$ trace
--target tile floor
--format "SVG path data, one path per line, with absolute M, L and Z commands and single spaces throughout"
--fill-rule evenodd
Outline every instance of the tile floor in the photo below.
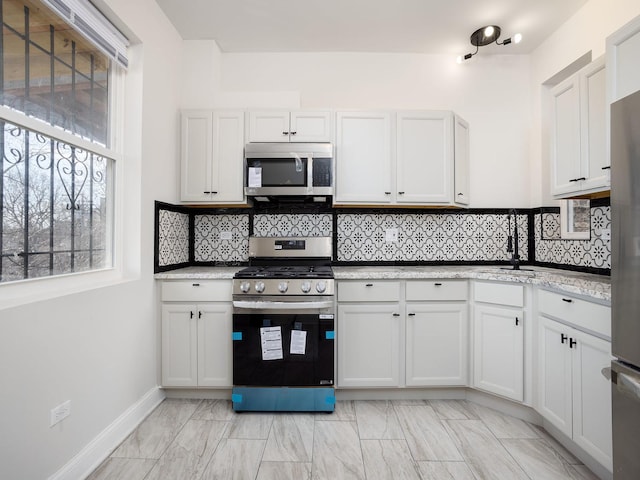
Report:
M 131 434 L 89 478 L 90 480 L 227 479 L 253 480 L 356 479 L 502 480 L 573 479 L 589 480 L 597 478 L 579 461 L 541 429 L 531 424 L 470 402 L 454 400 L 394 401 L 339 401 L 333 414 L 234 413 L 228 400 L 185 400 L 167 399 Z

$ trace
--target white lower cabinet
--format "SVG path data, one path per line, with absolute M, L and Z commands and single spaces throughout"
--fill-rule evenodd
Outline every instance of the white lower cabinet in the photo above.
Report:
M 338 282 L 338 386 L 343 387 L 460 386 L 467 386 L 468 343 L 467 280 L 437 280 L 431 281 L 344 281 Z
M 474 322 L 473 329 L 474 364 L 473 387 L 480 389 L 520 402 L 524 402 L 524 323 L 525 319 L 524 304 L 524 293 L 522 285 L 512 285 L 494 284 L 487 282 L 475 282 Z
M 162 353 L 162 385 L 166 387 L 232 387 L 232 320 L 231 287 L 230 281 L 226 281 L 163 282 L 162 305 Z M 178 300 L 197 300 L 199 303 L 185 303 Z M 223 300 L 207 302 L 200 299 Z
M 406 386 L 462 386 L 467 385 L 467 353 L 468 349 L 467 338 L 468 325 L 467 304 L 463 303 L 425 303 L 407 304 L 406 343 Z
M 401 329 L 399 304 L 374 303 L 376 304 L 360 304 L 338 305 L 338 386 L 347 387 L 396 387 L 400 385 L 400 376 L 399 353 Z
M 610 342 L 542 315 L 538 319 L 538 394 L 537 408 L 540 414 L 607 469 L 612 470 L 612 460 L 611 387 L 609 382 L 601 373 L 602 369 L 609 366 L 612 358 Z M 604 307 L 600 305 L 593 305 L 596 311 Z M 590 318 L 597 318 L 597 312 L 593 313 Z M 589 302 L 583 302 L 582 308 Z M 570 309 L 575 305 L 568 304 Z M 580 301 L 564 297 L 568 300 Z

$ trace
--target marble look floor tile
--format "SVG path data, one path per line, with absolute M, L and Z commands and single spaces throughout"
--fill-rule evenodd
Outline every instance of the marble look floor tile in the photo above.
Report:
M 187 480 L 195 480 L 199 479 L 228 427 L 228 422 L 197 420 L 189 420 L 166 451 L 160 458 L 149 475 L 145 480 L 162 480 L 176 478 Z
M 311 462 L 312 456 L 315 420 L 313 414 L 283 414 L 275 416 L 270 430 L 262 460 L 269 462 Z
M 426 405 L 422 406 L 410 406 L 396 405 L 395 409 L 413 458 L 417 461 L 461 461 L 462 457 L 442 423 L 438 418 L 432 407 Z
M 389 401 L 357 401 L 355 404 L 355 409 L 359 435 L 359 439 L 404 439 L 404 435 L 396 414 L 395 410 Z
M 508 453 L 483 422 L 479 420 L 445 420 L 444 422 L 454 441 L 469 467 L 478 480 L 494 480 L 498 479 L 521 480 L 530 480 L 522 469 Z
M 205 420 L 226 421 L 233 420 L 235 415 L 236 415 L 232 408 L 232 401 L 216 399 L 214 400 L 203 400 L 191 418 L 197 420 Z
M 260 466 L 256 480 L 311 480 L 312 463 L 291 462 L 267 462 L 263 461 Z
M 332 413 L 328 413 L 320 412 L 315 414 L 316 421 L 341 421 L 354 422 L 356 421 L 355 406 L 355 401 L 337 401 L 335 407 L 335 411 Z
M 159 458 L 173 440 L 179 431 L 196 410 L 201 400 L 189 400 L 165 399 L 136 429 L 116 450 L 111 457 L 142 458 Z
M 367 480 L 390 480 L 394 479 L 413 480 L 420 480 L 420 476 L 417 465 L 414 461 L 405 440 L 361 440 L 361 446 Z
M 218 446 L 201 478 L 203 480 L 241 480 L 254 479 L 258 472 L 260 461 L 266 441 L 262 440 L 234 439 L 222 439 Z
M 419 462 L 418 464 L 422 479 L 427 480 L 475 480 L 475 477 L 465 462 Z
M 416 399 L 411 399 L 407 400 L 392 400 L 392 405 L 397 406 L 395 405 L 404 406 L 423 406 L 428 405 L 428 400 Z
M 241 414 L 236 414 L 231 424 L 227 434 L 228 438 L 241 439 L 267 439 L 274 418 L 274 414 L 266 413 L 260 413 L 246 412 Z
M 156 463 L 156 460 L 150 459 L 109 458 L 98 467 L 86 480 L 143 480 Z
M 497 438 L 539 438 L 539 432 L 530 425 L 524 421 L 489 408 L 475 404 L 471 404 L 478 417 L 482 420 Z
M 570 473 L 570 478 L 573 480 L 599 480 L 598 478 L 589 468 L 584 465 L 570 465 L 569 471 Z
M 554 438 L 542 427 L 534 425 L 531 425 L 534 429 L 558 454 L 562 456 L 564 462 L 573 465 L 582 465 L 582 462 L 570 452 L 561 444 Z
M 316 421 L 315 428 L 313 454 L 312 478 L 316 480 L 359 479 L 365 479 L 364 467 L 359 439 L 355 422 L 339 421 L 341 422 Z
M 502 439 L 501 442 L 505 448 L 527 473 L 532 480 L 560 480 L 572 478 L 581 478 L 574 466 L 566 463 L 560 454 L 555 451 L 544 439 Z
M 444 419 L 460 420 L 469 419 L 479 419 L 479 418 L 472 405 L 468 402 L 464 400 L 429 400 L 427 404 L 433 407 L 439 418 Z

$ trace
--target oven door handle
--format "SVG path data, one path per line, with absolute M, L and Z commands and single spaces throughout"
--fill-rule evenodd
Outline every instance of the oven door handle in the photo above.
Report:
M 272 310 L 307 309 L 311 310 L 316 309 L 330 308 L 334 306 L 334 300 L 327 300 L 325 301 L 290 302 L 258 301 L 233 301 L 233 307 L 238 308 L 256 310 Z

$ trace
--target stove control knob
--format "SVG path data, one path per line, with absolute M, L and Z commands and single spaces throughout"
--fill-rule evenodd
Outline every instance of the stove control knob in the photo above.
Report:
M 318 293 L 322 293 L 326 290 L 326 286 L 327 286 L 325 281 L 318 281 L 316 285 L 316 290 Z
M 264 282 L 260 281 L 257 281 L 255 285 L 255 289 L 257 293 L 261 293 L 264 292 L 265 288 L 265 286 Z
M 251 286 L 250 282 L 245 282 L 247 281 L 240 283 L 240 290 L 244 293 L 250 292 L 249 291 Z
M 288 283 L 283 281 L 278 284 L 278 289 L 281 293 L 285 293 L 288 289 Z
M 301 285 L 301 289 L 303 293 L 309 293 L 309 292 L 311 289 L 311 282 L 307 281 L 304 281 Z

